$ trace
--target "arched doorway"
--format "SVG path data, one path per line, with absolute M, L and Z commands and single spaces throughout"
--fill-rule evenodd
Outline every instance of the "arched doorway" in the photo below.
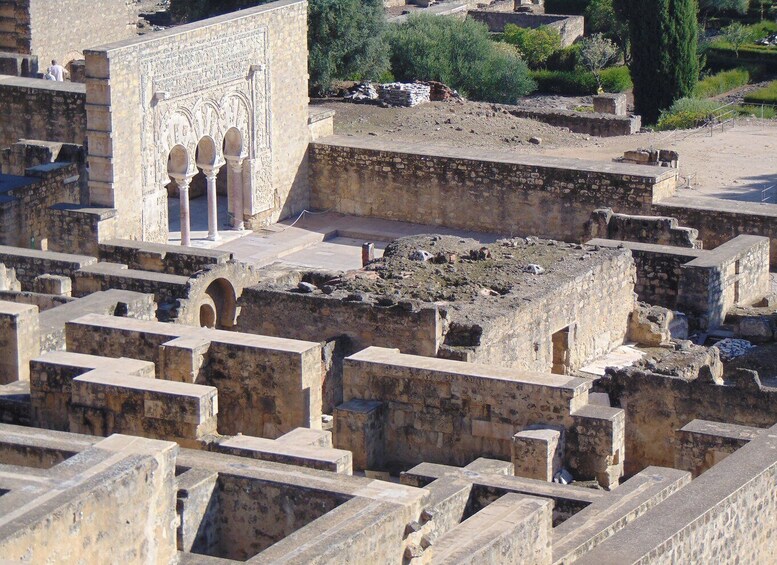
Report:
M 212 304 L 215 311 L 215 316 L 214 325 L 209 327 L 215 327 L 221 329 L 226 329 L 234 327 L 236 316 L 236 293 L 234 288 L 230 281 L 224 278 L 219 278 L 210 283 L 205 292 L 207 297 L 203 302 L 203 306 L 209 306 Z M 200 314 L 200 325 L 204 327 L 203 321 L 210 322 L 209 313 L 204 313 L 201 305 Z

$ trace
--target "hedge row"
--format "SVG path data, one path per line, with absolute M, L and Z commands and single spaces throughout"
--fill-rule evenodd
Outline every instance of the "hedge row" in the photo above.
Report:
M 719 44 L 708 48 L 706 52 L 708 66 L 715 68 L 734 68 L 746 66 L 757 65 L 765 68 L 764 70 L 768 72 L 777 72 L 777 49 L 764 46 L 745 46 L 740 48 L 738 58 L 733 47 Z
M 544 70 L 531 73 L 532 78 L 537 82 L 537 93 L 577 96 L 594 95 L 597 91 L 597 84 L 595 76 L 590 71 L 554 71 Z M 627 67 L 612 67 L 602 71 L 601 76 L 603 91 L 612 93 L 622 92 L 632 87 L 632 81 Z

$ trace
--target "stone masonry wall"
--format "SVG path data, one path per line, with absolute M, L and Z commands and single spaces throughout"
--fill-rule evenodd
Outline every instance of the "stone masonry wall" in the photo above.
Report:
M 575 40 L 584 35 L 584 18 L 580 16 L 554 15 L 524 13 L 471 10 L 467 12 L 467 17 L 486 24 L 491 32 L 503 32 L 506 24 L 512 24 L 522 28 L 536 28 L 547 26 L 557 30 L 561 36 L 562 48 L 573 44 Z
M 554 366 L 553 334 L 569 327 L 566 358 L 562 362 L 568 370 L 575 370 L 624 342 L 629 316 L 634 307 L 634 267 L 628 253 L 624 252 L 592 266 L 590 272 L 562 284 L 552 292 L 532 297 L 515 310 L 482 324 L 483 332 L 479 343 L 465 359 L 469 361 L 535 371 L 550 372 Z
M 681 275 L 678 293 L 678 307 L 687 313 L 696 316 L 700 328 L 713 328 L 722 324 L 727 313 L 734 305 L 750 305 L 770 293 L 769 270 L 769 238 L 747 235 L 741 235 L 704 254 L 681 267 Z
M 311 144 L 311 171 L 312 205 L 319 209 L 330 209 L 343 213 L 466 229 L 545 237 L 579 242 L 592 209 L 608 205 L 617 206 L 618 211 L 637 213 L 647 211 L 653 202 L 672 195 L 676 185 L 677 171 L 649 167 L 523 156 L 438 148 L 431 151 L 413 148 L 413 154 L 405 146 L 335 136 Z
M 31 139 L 83 144 L 86 138 L 85 88 L 82 84 L 65 83 L 35 79 L 0 76 L 0 116 L 4 116 L 0 123 L 0 149 L 10 146 L 20 139 Z
M 558 109 L 521 108 L 507 107 L 509 113 L 517 117 L 539 121 L 558 127 L 565 127 L 574 132 L 600 137 L 631 135 L 637 133 L 641 128 L 641 117 L 632 115 L 620 116 L 609 114 L 580 112 Z
M 442 329 L 440 314 L 436 307 L 404 307 L 400 305 L 381 307 L 370 302 L 356 301 L 344 301 L 323 296 L 287 292 L 279 289 L 257 287 L 246 288 L 239 302 L 241 309 L 237 329 L 244 332 L 320 342 L 341 336 L 347 336 L 350 340 L 349 354 L 369 346 L 396 347 L 407 353 L 430 356 L 435 356 L 439 347 Z
M 86 51 L 90 175 L 89 190 L 92 205 L 116 208 L 120 219 L 117 237 L 165 242 L 168 229 L 167 206 L 168 156 L 175 145 L 184 147 L 189 161 L 182 164 L 188 176 L 196 174 L 195 158 L 197 143 L 204 137 L 212 138 L 220 161 L 225 135 L 234 127 L 241 139 L 234 151 L 242 160 L 243 215 L 252 227 L 303 210 L 308 204 L 306 156 L 308 137 L 306 1 L 284 0 Z
M 50 207 L 57 203 L 67 202 L 71 203 L 78 202 L 79 197 L 78 168 L 76 164 L 52 163 L 27 169 L 27 178 L 35 179 L 35 182 L 11 190 L 4 195 L 10 200 L 0 204 L 2 223 L 0 227 L 0 244 L 14 246 L 29 247 L 34 243 L 35 247 L 40 247 L 43 241 L 54 235 L 50 231 L 51 224 L 50 219 L 51 214 Z
M 66 276 L 72 278 L 75 272 L 84 267 L 98 262 L 95 257 L 68 254 L 13 247 L 0 246 L 0 262 L 11 268 L 15 269 L 17 278 L 22 285 L 22 290 L 33 290 L 34 279 L 40 275 L 47 274 Z
M 54 58 L 63 66 L 75 59 L 83 59 L 83 49 L 135 36 L 137 32 L 137 19 L 135 3 L 131 0 L 35 0 L 21 0 L 29 3 L 32 54 L 39 58 L 41 70 L 45 70 Z
M 429 360 L 376 348 L 370 348 L 344 360 L 343 395 L 345 403 L 353 399 L 383 401 L 387 406 L 384 423 L 385 428 L 384 463 L 407 467 L 426 462 L 465 466 L 479 457 L 488 457 L 510 461 L 512 436 L 526 426 L 543 423 L 569 429 L 572 425 L 571 412 L 587 404 L 589 385 L 585 380 L 571 377 L 543 375 L 445 360 Z M 335 444 L 343 440 L 335 432 Z

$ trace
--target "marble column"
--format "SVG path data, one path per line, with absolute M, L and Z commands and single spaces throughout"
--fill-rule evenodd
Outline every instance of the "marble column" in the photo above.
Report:
M 175 179 L 179 190 L 180 212 L 180 220 L 181 242 L 182 246 L 191 246 L 190 225 L 189 189 L 191 177 L 181 177 Z
M 217 187 L 216 188 L 217 175 L 221 165 L 210 168 L 202 168 L 207 181 L 208 218 L 208 239 L 212 241 L 216 241 L 220 239 L 218 232 L 218 208 Z
M 243 213 L 243 167 L 244 159 L 240 158 L 231 158 L 228 161 L 231 172 L 231 176 L 228 189 L 229 195 L 229 208 L 232 218 L 232 227 L 236 230 L 244 230 Z

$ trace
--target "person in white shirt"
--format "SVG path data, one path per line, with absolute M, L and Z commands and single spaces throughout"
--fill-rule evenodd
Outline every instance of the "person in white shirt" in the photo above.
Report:
M 51 60 L 51 66 L 47 70 L 47 74 L 53 77 L 51 80 L 63 82 L 66 72 L 65 68 L 58 64 L 56 60 Z

